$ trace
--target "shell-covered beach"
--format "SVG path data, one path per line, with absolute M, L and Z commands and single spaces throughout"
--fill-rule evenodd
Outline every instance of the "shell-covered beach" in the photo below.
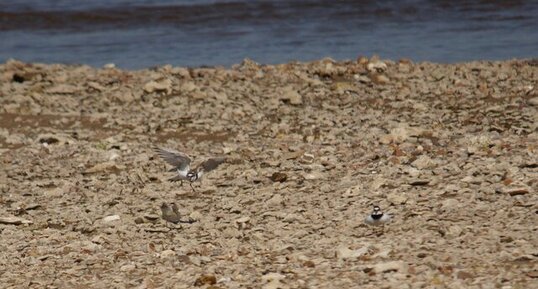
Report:
M 538 61 L 534 59 L 446 64 L 360 57 L 351 61 L 320 60 L 315 62 L 260 65 L 248 59 L 230 68 L 191 68 L 164 66 L 128 72 L 109 65 L 100 69 L 81 65 L 55 65 L 6 61 L 0 68 L 0 288 L 445 288 L 538 288 Z M 170 167 L 152 150 L 156 145 L 189 153 L 197 164 L 205 157 L 225 156 L 228 161 L 193 185 L 168 182 Z M 375 204 L 393 218 L 382 230 L 363 224 Z M 182 218 L 190 221 L 174 224 L 161 219 L 160 205 L 176 203 Z

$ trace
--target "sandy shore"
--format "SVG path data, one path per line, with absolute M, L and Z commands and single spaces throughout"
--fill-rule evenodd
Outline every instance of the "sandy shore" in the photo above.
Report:
M 450 65 L 360 58 L 351 62 L 335 62 L 327 58 L 316 62 L 263 66 L 247 60 L 231 69 L 162 67 L 137 71 L 81 66 L 27 64 L 11 60 L 0 67 L 0 288 L 480 288 L 530 288 L 538 284 L 538 61 L 475 62 Z M 199 159 L 221 154 L 230 160 L 192 188 L 167 181 L 169 167 L 152 152 L 153 144 L 183 150 Z M 381 233 L 362 223 L 375 203 L 394 217 Z M 181 215 L 192 223 L 171 224 L 162 219 L 159 207 L 164 202 L 178 204 Z

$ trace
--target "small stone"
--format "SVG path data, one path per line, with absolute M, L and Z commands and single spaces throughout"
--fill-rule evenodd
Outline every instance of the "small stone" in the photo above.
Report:
M 388 262 L 382 263 L 377 264 L 372 267 L 372 271 L 375 273 L 379 273 L 394 272 L 398 271 L 399 272 L 405 272 L 406 270 L 407 265 L 402 261 L 392 261 Z
M 103 236 L 99 235 L 96 236 L 91 239 L 92 244 L 93 243 L 98 244 L 102 244 L 108 242 Z
M 357 63 L 360 64 L 364 65 L 367 64 L 368 64 L 369 60 L 366 56 L 359 56 L 357 59 Z
M 457 274 L 456 273 L 458 279 L 470 279 L 475 277 L 471 274 L 467 272 L 463 271 L 458 271 Z
M 378 84 L 386 84 L 390 82 L 390 79 L 386 76 L 382 74 L 379 74 L 375 73 L 371 75 L 370 74 L 370 78 L 373 83 Z
M 290 213 L 285 216 L 282 221 L 288 223 L 305 223 L 305 222 L 304 218 L 301 215 L 293 213 Z
M 71 137 L 60 134 L 41 134 L 37 136 L 37 141 L 43 145 L 46 146 L 54 144 L 63 144 L 61 145 L 68 144 L 74 144 L 75 140 Z
M 80 245 L 81 250 L 85 251 L 86 252 L 95 252 L 100 249 L 103 248 L 98 244 L 96 244 L 90 241 L 84 241 L 82 242 L 81 243 L 81 247 Z
M 337 258 L 342 260 L 349 259 L 355 259 L 368 253 L 368 247 L 366 247 L 366 246 L 356 250 L 352 250 L 350 249 L 346 246 L 342 246 L 337 249 L 336 254 Z
M 436 69 L 431 72 L 431 75 L 435 81 L 439 81 L 446 77 L 446 72 L 442 69 Z
M 183 67 L 173 67 L 171 71 L 172 74 L 178 75 L 183 78 L 187 78 L 186 79 L 190 78 L 190 73 L 188 69 Z
M 202 220 L 203 216 L 204 215 L 200 212 L 198 211 L 194 211 L 189 214 L 189 218 L 193 221 L 198 221 Z
M 162 227 L 153 228 L 155 227 L 150 227 L 148 228 L 144 228 L 144 231 L 151 233 L 165 233 L 170 231 L 170 228 Z
M 405 193 L 401 192 L 392 192 L 387 195 L 387 201 L 391 203 L 391 204 L 398 205 L 404 204 L 407 202 L 408 198 Z
M 202 275 L 195 280 L 194 286 L 212 285 L 216 284 L 217 281 L 215 276 L 211 274 L 205 274 L 203 275 Z
M 313 154 L 308 153 L 304 153 L 301 158 L 301 161 L 305 163 L 312 163 L 314 161 L 315 157 Z
M 216 282 L 220 284 L 221 283 L 228 283 L 232 281 L 231 277 L 225 276 L 227 277 L 222 277 Z
M 529 190 L 526 188 L 510 188 L 505 190 L 505 193 L 507 193 L 511 196 L 524 195 L 529 193 Z
M 24 224 L 31 224 L 34 222 L 25 219 L 13 216 L 9 216 L 11 217 L 0 217 L 0 223 L 3 224 L 19 225 Z
M 104 91 L 106 88 L 100 84 L 96 82 L 88 82 L 87 85 L 88 87 L 98 91 Z
M 500 242 L 503 243 L 510 243 L 514 241 L 514 239 L 510 236 L 500 236 Z
M 287 87 L 282 88 L 279 93 L 279 99 L 282 100 L 289 101 L 289 103 L 295 105 L 302 104 L 302 97 L 297 91 L 297 90 L 290 86 L 285 86 Z
M 107 216 L 103 218 L 103 222 L 106 223 L 115 221 L 120 220 L 120 216 L 118 215 L 109 215 L 111 216 Z
M 79 89 L 77 86 L 65 84 L 60 84 L 55 86 L 54 86 L 46 90 L 47 93 L 54 94 L 71 94 L 75 93 L 79 91 Z
M 441 206 L 444 210 L 457 208 L 459 206 L 460 202 L 459 200 L 451 198 L 450 198 L 443 201 Z
M 462 234 L 463 230 L 460 226 L 454 225 L 453 225 L 449 227 L 446 233 L 446 236 L 449 237 L 454 238 L 458 237 Z
M 250 221 L 250 217 L 246 216 L 245 216 L 243 217 L 242 217 L 238 219 L 235 220 L 236 223 L 246 223 Z
M 176 252 L 172 250 L 165 250 L 160 253 L 160 258 L 165 259 L 176 256 Z
M 421 156 L 414 161 L 413 161 L 411 165 L 418 169 L 425 169 L 430 168 L 434 166 L 434 162 L 433 161 L 429 156 L 425 155 L 421 155 Z
M 430 182 L 430 180 L 426 179 L 414 179 L 410 181 L 409 184 L 415 186 L 421 186 L 428 185 Z
M 136 269 L 136 265 L 132 264 L 126 264 L 128 265 L 124 265 L 120 267 L 120 271 L 125 272 L 130 272 Z
M 144 87 L 144 91 L 148 93 L 159 92 L 163 92 L 169 95 L 172 91 L 172 81 L 169 79 L 163 79 L 159 81 L 151 81 L 145 84 Z
M 478 183 L 480 182 L 476 180 L 478 179 L 472 176 L 467 176 L 463 178 L 462 177 L 461 182 L 466 183 Z
M 369 63 L 368 63 L 366 67 L 368 71 L 372 72 L 376 72 L 380 73 L 386 71 L 387 69 L 387 64 L 381 61 L 373 61 Z
M 359 82 L 362 83 L 370 83 L 371 81 L 371 80 L 368 76 L 364 75 L 360 75 L 356 74 L 355 76 L 354 74 L 354 79 Z
M 270 178 L 273 182 L 281 182 L 281 183 L 286 181 L 287 179 L 287 174 L 280 172 L 274 172 Z
M 235 227 L 240 230 L 243 230 L 250 227 L 251 226 L 250 221 L 250 217 L 246 216 L 245 216 L 235 220 Z M 233 235 L 238 232 L 236 231 L 232 231 L 230 233 Z
M 144 218 L 152 222 L 154 222 L 160 219 L 160 216 L 156 214 L 146 214 L 145 213 Z
M 85 170 L 82 174 L 84 175 L 98 173 L 104 172 L 117 173 L 119 172 L 124 168 L 117 165 L 113 162 L 103 162 L 105 163 L 100 163 L 95 165 L 92 167 Z
M 530 99 L 529 98 L 528 103 L 533 106 L 538 106 L 538 97 L 535 97 Z
M 271 272 L 266 274 L 262 276 L 262 280 L 265 284 L 260 288 L 267 289 L 274 289 L 283 288 L 284 283 L 283 285 L 282 280 L 286 279 L 286 276 L 279 273 L 275 273 Z
M 528 271 L 527 276 L 529 276 L 531 278 L 538 278 L 538 270 L 534 270 L 529 272 Z
M 279 206 L 283 203 L 284 199 L 281 194 L 275 194 L 266 202 L 268 206 Z
M 441 273 L 447 276 L 452 275 L 452 274 L 454 270 L 453 266 L 449 265 L 443 265 L 445 266 L 440 266 L 437 268 L 439 271 Z
M 285 279 L 285 275 L 283 275 L 279 273 L 269 272 L 271 273 L 268 273 L 263 276 L 262 275 L 262 280 L 268 282 L 279 281 Z
M 193 82 L 191 81 L 187 81 L 185 82 L 184 82 L 180 85 L 179 90 L 182 92 L 187 92 L 187 93 L 199 90 L 198 86 Z

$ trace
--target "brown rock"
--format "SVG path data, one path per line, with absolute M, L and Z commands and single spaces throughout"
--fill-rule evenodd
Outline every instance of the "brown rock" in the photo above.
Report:
M 278 91 L 279 98 L 280 100 L 289 101 L 289 103 L 295 105 L 302 104 L 303 100 L 302 101 L 302 96 L 298 93 L 296 89 L 295 89 L 291 86 L 287 86 L 282 88 Z
M 458 279 L 470 279 L 474 278 L 474 275 L 471 274 L 467 272 L 463 271 L 458 271 L 457 274 L 456 273 Z
M 13 216 L 8 216 L 10 217 L 0 217 L 0 223 L 3 224 L 19 225 L 24 224 L 31 224 L 34 222 L 25 219 Z
M 163 92 L 166 94 L 170 94 L 172 91 L 172 81 L 168 79 L 160 79 L 162 80 L 155 81 L 151 81 L 145 84 L 143 90 L 147 93 L 159 92 Z
M 211 274 L 206 274 L 199 276 L 195 281 L 194 286 L 212 285 L 216 284 L 216 280 L 217 281 L 215 276 Z
M 524 195 L 529 193 L 529 190 L 526 188 L 510 188 L 505 190 L 505 193 L 509 194 L 511 196 Z
M 287 174 L 280 172 L 276 172 L 272 174 L 270 178 L 273 182 L 281 182 L 281 183 L 286 181 L 287 179 Z

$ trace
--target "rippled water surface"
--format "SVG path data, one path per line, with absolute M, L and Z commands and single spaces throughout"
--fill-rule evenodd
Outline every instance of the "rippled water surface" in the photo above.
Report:
M 436 1 L 414 0 L 392 1 L 331 1 L 327 0 L 271 1 L 233 1 L 111 0 L 80 1 L 72 0 L 2 0 L 0 4 L 0 63 L 12 58 L 30 62 L 63 63 L 82 63 L 97 66 L 112 62 L 123 68 L 141 68 L 169 63 L 182 66 L 229 65 L 248 57 L 262 63 L 279 63 L 297 60 L 302 61 L 330 57 L 337 59 L 353 59 L 360 55 L 378 54 L 383 58 L 410 58 L 416 61 L 455 62 L 481 59 L 494 60 L 538 57 L 538 1 Z

